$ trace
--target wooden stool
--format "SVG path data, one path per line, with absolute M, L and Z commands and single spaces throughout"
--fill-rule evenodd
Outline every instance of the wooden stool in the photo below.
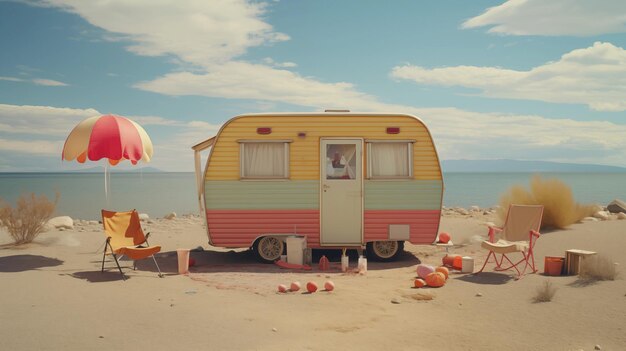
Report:
M 584 260 L 588 257 L 596 254 L 596 252 L 583 250 L 573 249 L 569 249 L 571 250 L 566 250 L 565 257 L 565 275 L 575 275 L 579 274 L 581 265 Z

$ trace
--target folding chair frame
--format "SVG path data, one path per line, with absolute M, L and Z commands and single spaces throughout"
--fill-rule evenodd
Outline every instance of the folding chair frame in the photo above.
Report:
M 481 269 L 474 274 L 482 273 L 483 271 L 492 256 L 496 264 L 495 271 L 505 271 L 514 268 L 518 274 L 515 280 L 519 280 L 525 273 L 529 265 L 532 269 L 531 273 L 536 273 L 537 271 L 534 258 L 534 246 L 541 233 L 534 230 L 529 231 L 529 246 L 527 251 L 519 251 L 523 257 L 517 263 L 513 263 L 506 253 L 502 253 L 499 261 L 496 253 L 491 249 Z M 495 242 L 495 233 L 503 230 L 497 227 L 489 227 L 489 232 L 490 242 Z M 524 262 L 526 262 L 521 273 L 517 266 Z M 505 259 L 506 259 L 511 266 L 502 267 Z
M 107 251 L 110 250 L 110 253 L 113 257 L 119 271 L 122 276 L 122 279 L 125 280 L 126 278 L 118 261 L 125 255 L 121 254 L 117 256 L 110 243 L 112 237 L 107 237 L 105 244 L 105 247 L 103 253 L 101 272 L 104 272 L 104 268 Z M 158 276 L 162 278 L 164 276 L 162 273 L 154 255 L 149 256 L 152 258 L 155 264 L 158 271 Z M 144 243 L 149 246 L 148 239 L 150 233 L 146 233 L 144 242 L 134 247 L 140 247 L 140 245 Z M 133 259 L 133 270 L 136 270 L 136 260 Z

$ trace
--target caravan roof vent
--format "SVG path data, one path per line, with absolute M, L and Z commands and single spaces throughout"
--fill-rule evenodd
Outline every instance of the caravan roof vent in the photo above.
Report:
M 350 112 L 350 110 L 344 109 L 326 109 L 325 112 L 329 113 L 346 113 Z

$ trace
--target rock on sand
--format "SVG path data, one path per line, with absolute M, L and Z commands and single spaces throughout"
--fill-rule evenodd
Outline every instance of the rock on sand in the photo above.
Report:
M 74 222 L 72 218 L 68 216 L 60 216 L 58 217 L 54 217 L 49 220 L 46 224 L 44 228 L 44 230 L 60 229 L 74 229 Z
M 607 205 L 607 210 L 612 213 L 626 213 L 626 202 L 623 201 L 618 199 L 616 199 L 612 201 Z

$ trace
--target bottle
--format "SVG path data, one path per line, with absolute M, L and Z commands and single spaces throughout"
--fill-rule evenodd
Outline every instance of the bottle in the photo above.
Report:
M 347 255 L 343 254 L 341 257 L 341 271 L 346 273 L 349 267 L 349 260 Z
M 358 269 L 359 273 L 364 274 L 367 272 L 367 259 L 361 255 L 360 254 L 358 261 Z
M 329 268 L 329 261 L 325 255 L 324 255 L 320 258 L 319 263 L 319 270 L 324 271 L 328 270 Z

